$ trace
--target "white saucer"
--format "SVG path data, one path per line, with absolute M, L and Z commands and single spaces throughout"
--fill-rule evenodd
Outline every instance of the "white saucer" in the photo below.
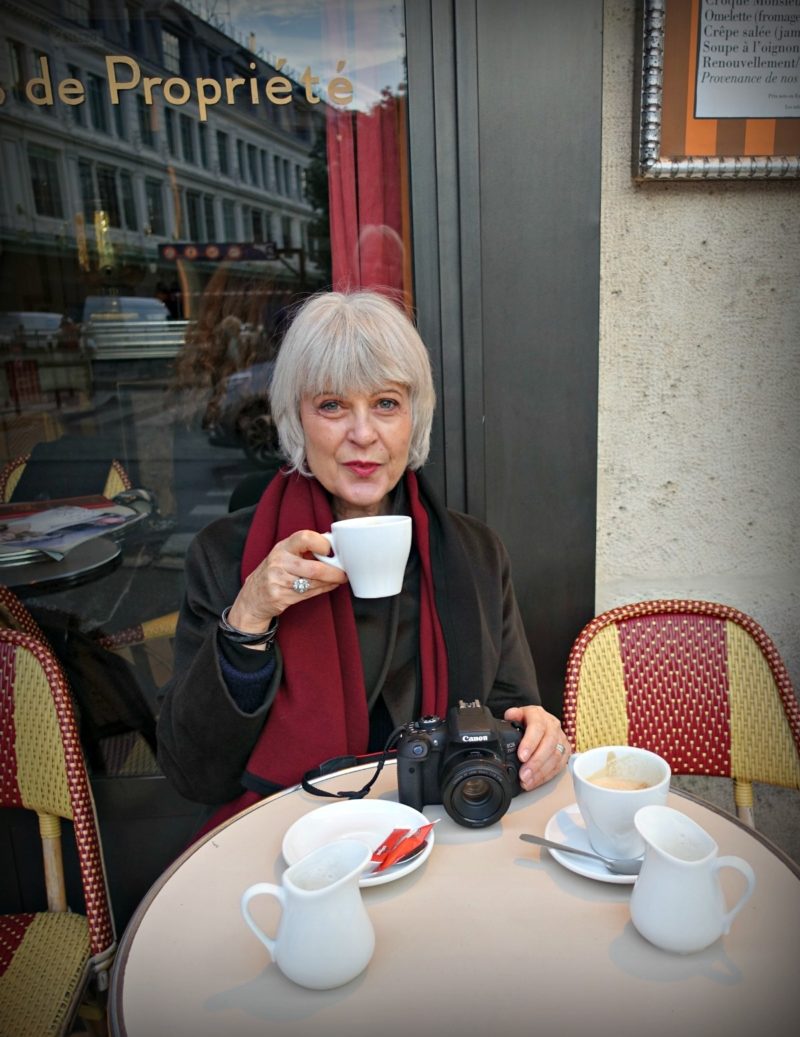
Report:
M 593 852 L 577 803 L 573 803 L 557 812 L 549 819 L 543 836 L 550 840 L 579 849 Z M 620 875 L 609 872 L 602 862 L 566 852 L 547 848 L 552 857 L 560 864 L 569 870 L 585 877 L 608 883 L 623 884 L 634 884 L 637 875 Z
M 394 828 L 408 828 L 411 832 L 430 821 L 423 814 L 404 804 L 382 800 L 352 800 L 326 805 L 310 812 L 298 819 L 286 832 L 282 844 L 282 853 L 288 864 L 292 864 L 316 848 L 338 839 L 359 839 L 376 849 Z M 435 831 L 431 830 L 427 838 L 427 845 L 417 856 L 403 864 L 391 866 L 384 871 L 372 874 L 366 873 L 360 880 L 360 886 L 371 886 L 391 882 L 412 872 L 426 860 L 432 851 Z

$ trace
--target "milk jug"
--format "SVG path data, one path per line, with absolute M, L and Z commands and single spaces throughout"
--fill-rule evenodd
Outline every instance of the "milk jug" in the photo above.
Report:
M 631 894 L 630 909 L 632 922 L 640 934 L 658 947 L 680 953 L 699 951 L 729 932 L 733 920 L 752 894 L 756 882 L 751 866 L 739 857 L 718 855 L 718 846 L 709 834 L 697 823 L 677 810 L 666 806 L 652 805 L 641 808 L 635 816 L 635 825 L 645 843 L 644 862 Z M 733 868 L 744 876 L 746 888 L 734 905 L 727 909 L 718 875 L 722 868 Z
M 241 910 L 247 924 L 266 947 L 281 971 L 294 982 L 307 988 L 326 989 L 345 984 L 362 972 L 371 959 L 375 942 L 374 931 L 360 893 L 359 878 L 373 851 L 366 845 L 356 840 L 338 840 L 317 849 L 286 869 L 280 886 L 264 882 L 249 887 L 241 898 Z M 252 918 L 249 907 L 250 901 L 260 895 L 271 895 L 278 899 L 283 908 L 275 939 L 267 935 Z

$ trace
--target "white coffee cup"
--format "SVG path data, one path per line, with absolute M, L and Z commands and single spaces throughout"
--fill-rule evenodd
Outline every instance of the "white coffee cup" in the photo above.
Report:
M 409 516 L 378 515 L 332 522 L 331 533 L 322 533 L 331 543 L 333 553 L 327 556 L 314 553 L 317 559 L 343 570 L 347 575 L 354 595 L 361 598 L 375 598 L 396 595 L 401 591 L 412 538 L 412 522 Z
M 634 823 L 636 812 L 645 805 L 665 805 L 669 791 L 671 770 L 666 760 L 649 750 L 628 746 L 601 746 L 575 755 L 569 759 L 577 804 L 585 824 L 590 843 L 599 854 L 614 858 L 632 858 L 644 854 L 645 844 Z M 608 787 L 592 781 L 605 772 L 619 779 L 619 785 L 630 782 L 630 787 Z M 645 787 L 632 787 L 643 782 Z

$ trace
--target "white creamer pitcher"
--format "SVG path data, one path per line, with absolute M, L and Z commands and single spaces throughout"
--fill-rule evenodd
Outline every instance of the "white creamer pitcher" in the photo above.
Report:
M 241 909 L 246 922 L 259 939 L 264 943 L 276 964 L 289 979 L 302 986 L 315 989 L 328 989 L 347 983 L 362 972 L 371 959 L 375 943 L 374 930 L 361 896 L 358 879 L 371 856 L 371 849 L 364 843 L 354 840 L 339 840 L 321 847 L 304 857 L 286 870 L 280 886 L 264 882 L 249 887 L 242 896 Z M 272 939 L 254 922 L 249 909 L 250 899 L 263 894 L 273 895 L 281 902 L 282 912 L 276 937 Z
M 707 947 L 729 931 L 734 918 L 752 894 L 755 884 L 755 874 L 747 862 L 736 856 L 718 857 L 718 845 L 703 828 L 684 814 L 668 806 L 652 805 L 641 808 L 635 816 L 635 824 L 646 845 L 643 864 L 631 894 L 630 909 L 633 924 L 643 937 L 662 949 L 682 953 L 695 952 Z M 734 868 L 744 876 L 748 887 L 731 909 L 727 910 L 718 874 L 722 868 Z

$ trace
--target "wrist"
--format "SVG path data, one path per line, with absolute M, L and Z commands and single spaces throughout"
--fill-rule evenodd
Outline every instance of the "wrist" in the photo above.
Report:
M 277 633 L 278 625 L 278 617 L 272 617 L 266 630 L 256 631 L 250 631 L 241 629 L 230 622 L 229 617 L 232 606 L 228 606 L 222 613 L 218 621 L 218 629 L 223 636 L 232 642 L 247 646 L 255 646 L 264 645 L 267 649 L 271 648 Z

